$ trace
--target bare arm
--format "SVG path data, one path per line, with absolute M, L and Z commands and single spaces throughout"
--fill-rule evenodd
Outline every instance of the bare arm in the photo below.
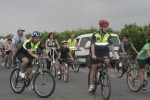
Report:
M 57 40 L 55 40 L 55 42 L 58 48 L 60 48 L 60 47 Z
M 121 48 L 123 52 L 124 54 L 125 52 L 124 47 L 124 43 L 122 41 L 121 46 Z
M 58 54 L 58 59 L 60 59 L 61 53 L 60 51 Z
M 134 46 L 132 46 L 132 48 L 138 55 L 138 52 Z
M 72 60 L 73 58 L 70 52 L 68 54 L 71 58 Z
M 47 46 L 48 41 L 46 40 L 45 44 L 45 48 L 49 48 Z
M 34 57 L 34 55 L 32 51 L 30 50 L 32 49 L 27 49 L 27 51 L 30 55 Z
M 113 56 L 115 56 L 115 52 L 113 44 L 112 46 L 111 44 L 110 48 L 112 52 Z
M 8 47 L 8 42 L 5 47 L 6 51 Z
M 147 49 L 146 51 L 148 55 L 149 57 L 150 55 L 150 50 Z
M 13 42 L 12 45 L 12 51 L 15 52 L 15 46 Z
M 91 51 L 93 57 L 95 54 L 95 45 L 93 43 L 91 46 Z

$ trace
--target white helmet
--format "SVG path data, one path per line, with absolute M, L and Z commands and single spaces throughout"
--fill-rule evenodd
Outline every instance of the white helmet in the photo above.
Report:
M 6 35 L 3 35 L 3 37 L 6 37 Z
M 67 43 L 67 42 L 68 41 L 64 40 L 61 42 L 62 44 Z

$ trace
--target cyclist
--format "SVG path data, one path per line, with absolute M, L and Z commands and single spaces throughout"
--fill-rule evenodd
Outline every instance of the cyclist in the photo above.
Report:
M 4 61 L 2 65 L 3 66 L 4 66 L 9 54 L 11 53 L 12 47 L 12 40 L 10 39 L 7 40 L 8 42 L 5 47 L 6 52 L 5 53 Z
M 23 36 L 23 32 L 25 32 L 25 30 L 19 29 L 18 28 L 17 35 L 14 36 L 12 40 L 12 48 L 13 54 L 14 68 L 16 65 L 16 53 L 21 47 L 26 40 L 26 38 L 27 37 Z
M 103 57 L 108 58 L 109 56 L 109 47 L 108 49 L 109 45 L 112 52 L 114 60 L 116 57 L 113 44 L 111 37 L 112 36 L 108 33 L 107 32 L 109 24 L 110 23 L 106 20 L 100 20 L 99 23 L 100 30 L 97 32 L 96 32 L 92 35 L 91 44 L 91 57 L 92 55 L 91 64 L 92 64 L 91 69 L 90 78 L 90 82 L 89 91 L 91 92 L 93 90 L 94 86 L 93 84 L 94 78 L 96 71 L 97 65 L 98 67 L 99 60 L 97 60 L 97 57 Z M 110 62 L 109 59 L 106 59 L 104 62 L 106 67 L 110 66 L 109 63 Z
M 48 38 L 45 43 L 45 48 L 46 46 L 47 53 L 49 57 L 53 56 L 53 50 L 54 52 L 54 59 L 56 59 L 57 53 L 55 52 L 56 46 L 59 48 L 61 47 L 59 45 L 57 39 L 55 39 L 54 34 L 53 32 L 50 32 L 48 36 Z M 47 60 L 47 70 L 50 70 L 51 62 L 52 61 Z
M 36 54 L 32 53 L 39 47 L 47 58 L 49 58 L 47 54 L 45 48 L 44 50 L 44 46 L 40 41 L 41 33 L 37 31 L 34 31 L 32 34 L 32 39 L 26 40 L 23 45 L 18 51 L 17 55 L 18 59 L 22 62 L 21 65 L 21 72 L 20 70 L 19 74 L 23 79 L 25 76 L 25 72 L 24 74 L 26 66 L 30 67 L 28 69 L 29 76 L 30 75 L 32 74 L 32 63 L 33 57 L 37 58 L 38 60 L 38 56 Z
M 119 56 L 123 55 L 121 54 L 126 54 L 128 50 L 130 47 L 138 54 L 138 51 L 136 49 L 129 40 L 129 36 L 128 35 L 124 35 L 123 41 L 121 43 L 119 47 L 118 52 Z M 119 66 L 122 67 L 122 63 L 123 63 L 125 59 L 122 59 L 122 62 L 119 63 Z
M 58 60 L 60 60 L 62 57 L 62 59 L 66 59 L 68 56 L 69 55 L 70 56 L 72 60 L 74 60 L 70 52 L 69 48 L 67 48 L 67 42 L 68 41 L 64 40 L 60 43 L 62 43 L 62 46 L 59 51 L 58 56 Z M 61 73 L 60 72 L 62 64 L 62 63 L 63 62 L 59 61 L 58 70 L 56 71 L 58 71 L 57 75 L 58 73 L 58 78 L 59 78 Z
M 7 35 L 3 35 L 3 37 L 0 41 L 0 48 L 2 53 L 6 52 L 5 51 L 5 46 L 7 41 L 6 36 Z
M 140 80 L 141 86 L 143 90 L 147 90 L 146 89 L 144 82 L 144 72 L 145 68 L 144 70 L 146 63 L 150 65 L 150 37 L 149 35 L 148 40 L 149 43 L 146 43 L 139 53 L 137 57 L 140 70 Z M 148 73 L 149 74 L 150 76 L 150 73 Z

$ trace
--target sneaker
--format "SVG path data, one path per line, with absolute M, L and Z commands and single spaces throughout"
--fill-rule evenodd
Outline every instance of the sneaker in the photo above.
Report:
M 5 61 L 2 65 L 3 67 L 5 65 Z
M 25 73 L 24 73 L 20 71 L 19 74 L 19 75 L 21 78 L 25 78 Z
M 91 92 L 93 90 L 94 86 L 95 85 L 90 85 L 89 88 L 89 92 Z
M 122 63 L 120 61 L 119 66 L 120 67 L 122 67 Z
M 60 74 L 60 72 L 59 70 L 57 74 Z
M 141 86 L 141 87 L 143 91 L 147 89 L 146 88 L 144 84 L 142 85 Z
M 57 74 L 57 78 L 60 79 L 60 70 Z
M 29 90 L 34 90 L 33 84 L 30 84 L 29 86 Z

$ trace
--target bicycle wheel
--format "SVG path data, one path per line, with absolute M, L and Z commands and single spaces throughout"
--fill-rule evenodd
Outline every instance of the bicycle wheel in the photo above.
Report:
M 6 64 L 6 68 L 9 69 L 11 66 L 11 62 L 12 64 L 11 58 L 8 58 L 8 60 Z
M 135 68 L 139 68 L 137 63 L 136 63 L 133 61 L 131 61 L 130 64 L 130 69 Z
M 2 53 L 0 56 L 0 60 L 2 63 L 4 59 L 4 55 Z
M 53 76 L 50 72 L 42 70 L 44 71 L 37 73 L 34 79 L 33 84 L 35 92 L 38 96 L 44 98 L 48 97 L 53 94 L 53 93 L 55 89 L 55 84 L 56 84 Z
M 67 67 L 63 72 L 63 78 L 65 83 L 68 81 L 69 77 L 69 71 Z
M 123 67 L 120 67 L 119 65 L 120 61 L 118 61 L 115 63 L 114 72 L 115 70 L 115 75 L 119 78 L 121 78 L 123 75 Z
M 74 58 L 75 64 L 72 62 L 73 64 L 72 65 L 72 69 L 75 71 L 73 72 L 78 72 L 80 68 L 80 62 L 78 58 L 79 57 L 76 57 Z
M 141 90 L 140 83 L 139 69 L 137 68 L 132 68 L 127 74 L 127 84 L 130 90 L 136 92 L 140 91 Z
M 145 73 L 145 79 L 148 83 L 150 80 L 150 70 L 147 70 Z
M 56 77 L 56 68 L 55 64 L 53 64 L 50 69 L 51 74 L 55 77 Z
M 16 93 L 22 93 L 24 91 L 25 87 L 25 83 L 24 79 L 19 76 L 20 69 L 16 68 L 18 69 L 14 69 L 11 74 L 10 79 L 10 83 L 12 90 Z
M 95 75 L 93 84 L 94 86 L 93 90 L 89 93 L 95 94 L 94 93 L 96 92 L 97 88 L 97 83 L 96 85 L 97 80 L 97 76 Z M 88 76 L 88 89 L 90 85 L 90 75 L 91 71 L 90 69 Z
M 100 79 L 101 77 L 101 92 L 104 99 L 104 100 L 108 100 L 110 98 L 111 92 L 111 81 L 110 76 L 107 71 L 104 70 L 101 74 Z

